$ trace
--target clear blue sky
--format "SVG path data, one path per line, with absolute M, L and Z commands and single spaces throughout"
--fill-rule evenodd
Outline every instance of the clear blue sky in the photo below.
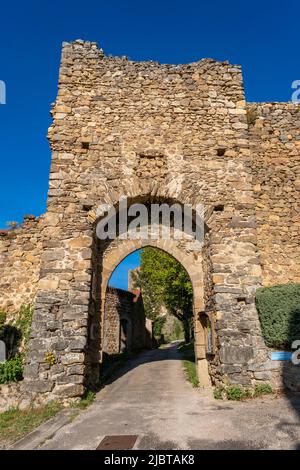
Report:
M 228 1 L 172 0 L 72 0 L 2 2 L 0 10 L 1 23 L 0 32 L 0 79 L 7 83 L 7 105 L 0 105 L 0 227 L 4 228 L 9 220 L 22 221 L 24 214 L 42 214 L 45 209 L 50 157 L 46 134 L 51 121 L 49 109 L 56 96 L 61 43 L 79 38 L 98 42 L 107 54 L 126 55 L 133 60 L 156 60 L 166 63 L 185 63 L 209 57 L 242 65 L 247 99 L 251 101 L 289 101 L 291 96 L 291 82 L 300 78 L 299 27 L 300 2 L 295 0 L 287 1 L 271 0 L 246 2 L 241 0 Z
M 117 267 L 114 271 L 109 281 L 109 286 L 117 287 L 126 290 L 128 289 L 128 270 L 133 269 L 140 265 L 140 249 L 131 254 L 126 257 Z

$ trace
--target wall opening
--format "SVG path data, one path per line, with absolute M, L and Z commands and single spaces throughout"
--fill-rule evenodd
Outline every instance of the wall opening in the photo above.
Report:
M 197 343 L 197 334 L 199 328 L 194 299 L 194 287 L 191 279 L 186 269 L 174 255 L 167 251 L 152 244 L 144 246 L 130 253 L 113 266 L 107 282 L 102 289 L 102 304 L 104 309 L 102 317 L 100 348 L 100 355 L 103 370 L 116 356 L 145 349 L 157 349 L 163 344 L 188 344 L 191 352 L 188 360 L 195 364 L 195 370 L 197 375 L 197 362 L 196 353 L 199 347 L 199 340 Z

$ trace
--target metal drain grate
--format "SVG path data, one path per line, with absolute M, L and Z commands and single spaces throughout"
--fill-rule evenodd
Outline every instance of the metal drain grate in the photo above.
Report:
M 105 436 L 96 449 L 97 450 L 128 450 L 132 449 L 138 437 L 137 435 L 117 435 L 113 436 Z

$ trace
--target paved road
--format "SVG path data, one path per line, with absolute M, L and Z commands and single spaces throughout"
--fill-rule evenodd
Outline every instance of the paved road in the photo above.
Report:
M 300 448 L 300 398 L 268 398 L 240 403 L 216 401 L 211 396 L 193 388 L 185 379 L 179 352 L 174 346 L 166 349 L 149 351 L 132 360 L 120 376 L 98 394 L 95 402 L 72 422 L 64 426 L 49 440 L 42 445 L 41 449 L 95 449 L 105 436 L 118 435 L 139 435 L 134 448 L 139 449 L 264 449 L 293 449 Z

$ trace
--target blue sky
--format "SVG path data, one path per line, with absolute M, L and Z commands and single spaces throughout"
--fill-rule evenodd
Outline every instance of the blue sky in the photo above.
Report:
M 114 271 L 109 281 L 109 286 L 117 287 L 126 290 L 128 289 L 128 270 L 133 269 L 140 265 L 140 250 L 139 250 L 127 256 L 117 267 Z
M 2 2 L 0 9 L 0 80 L 5 81 L 7 88 L 7 104 L 0 107 L 0 227 L 5 228 L 6 222 L 11 220 L 22 221 L 24 214 L 40 214 L 45 211 L 50 161 L 50 155 L 46 134 L 51 121 L 49 109 L 56 96 L 61 43 L 79 38 L 98 42 L 107 54 L 126 55 L 133 60 L 155 60 L 165 63 L 185 63 L 208 57 L 242 65 L 247 99 L 251 101 L 289 101 L 291 96 L 291 82 L 300 78 L 299 30 L 300 2 L 295 0 L 287 2 L 273 0 L 244 2 L 240 0 L 229 1 L 171 0 L 62 0 L 43 1 L 24 1 Z

